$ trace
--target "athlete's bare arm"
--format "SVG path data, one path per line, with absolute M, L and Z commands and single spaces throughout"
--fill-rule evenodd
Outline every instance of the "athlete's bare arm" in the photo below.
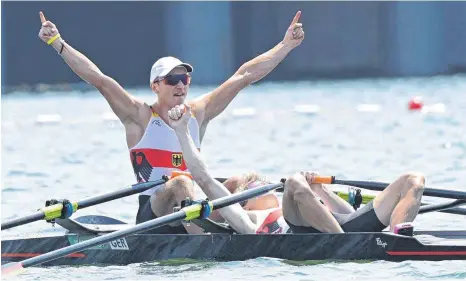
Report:
M 302 12 L 298 11 L 287 30 L 283 40 L 272 49 L 245 63 L 237 70 L 235 74 L 226 81 L 220 86 L 211 92 L 198 98 L 191 103 L 196 117 L 201 124 L 201 138 L 203 135 L 208 122 L 221 113 L 241 90 L 247 86 L 263 78 L 275 68 L 288 54 L 291 50 L 300 45 L 304 38 L 304 32 L 302 28 L 302 24 L 298 22 Z
M 348 214 L 354 212 L 353 207 L 346 201 L 333 192 L 327 185 L 321 184 L 317 184 L 313 183 L 313 176 L 317 176 L 319 173 L 312 171 L 307 171 L 305 172 L 301 172 L 310 186 L 312 191 L 322 200 L 325 206 L 327 206 L 330 211 L 337 213 L 344 214 Z
M 184 106 L 176 106 L 175 108 L 169 111 L 169 124 L 175 131 L 181 146 L 185 162 L 193 178 L 210 199 L 215 199 L 226 196 L 231 195 L 230 191 L 222 184 L 213 178 L 208 171 L 206 166 L 190 135 L 187 125 L 191 116 L 191 110 L 188 106 L 186 112 L 183 113 Z M 238 204 L 235 204 L 219 209 L 220 213 L 233 228 L 240 233 L 254 233 L 258 227 L 250 218 L 246 211 Z
M 84 55 L 70 46 L 60 37 L 54 41 L 51 45 L 57 52 L 60 52 L 64 60 L 69 66 L 80 78 L 89 83 L 98 89 L 108 102 L 113 111 L 121 121 L 125 125 L 133 122 L 137 122 L 139 108 L 144 104 L 130 95 L 112 78 L 102 73 L 96 65 Z M 39 36 L 44 42 L 48 41 L 59 33 L 55 25 L 51 22 L 46 20 L 42 12 L 40 12 L 40 16 L 42 24 Z
M 337 213 L 344 214 L 348 214 L 354 212 L 354 210 L 352 206 L 346 201 L 340 197 L 331 190 L 326 185 L 320 184 L 319 183 L 319 187 L 315 188 L 311 187 L 314 192 L 319 196 L 324 203 L 329 209 L 331 211 Z

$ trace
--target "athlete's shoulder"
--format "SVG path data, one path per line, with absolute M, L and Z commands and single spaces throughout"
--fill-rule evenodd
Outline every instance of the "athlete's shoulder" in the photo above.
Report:
M 192 100 L 186 103 L 191 107 L 191 114 L 198 124 L 201 124 L 203 121 L 205 114 L 205 109 L 203 105 L 199 102 L 199 98 L 195 98 L 197 99 Z
M 145 126 L 155 111 L 153 111 L 152 107 L 148 104 L 144 102 L 143 102 L 137 106 L 137 116 L 134 118 L 137 123 L 143 125 L 141 126 Z

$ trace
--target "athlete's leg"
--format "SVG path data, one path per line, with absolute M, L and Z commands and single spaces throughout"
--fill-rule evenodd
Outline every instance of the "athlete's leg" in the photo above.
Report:
M 424 190 L 425 179 L 423 175 L 416 173 L 408 173 L 401 176 L 391 184 L 374 199 L 373 203 L 374 209 L 378 219 L 385 225 L 390 225 L 390 229 L 393 230 L 396 224 L 413 221 L 417 215 L 421 204 L 422 195 Z
M 195 197 L 194 185 L 191 179 L 185 176 L 178 176 L 174 178 L 167 181 L 164 188 L 159 190 L 151 196 L 151 207 L 154 214 L 158 217 L 173 213 L 173 208 L 181 205 L 181 201 L 189 198 L 193 200 L 200 199 Z M 188 226 L 187 224 L 183 224 L 188 232 L 189 233 L 202 233 L 202 231 L 199 227 L 192 223 Z M 182 221 L 177 221 L 168 225 L 174 227 L 182 225 Z
M 311 227 L 321 232 L 338 233 L 342 233 L 343 231 L 340 225 L 331 213 L 316 197 L 303 174 L 298 173 L 286 180 L 282 207 L 285 220 L 291 224 L 290 226 L 293 230 L 293 226 L 302 227 Z

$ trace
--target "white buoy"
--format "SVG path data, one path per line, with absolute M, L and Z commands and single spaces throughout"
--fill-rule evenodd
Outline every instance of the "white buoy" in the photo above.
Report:
M 381 110 L 381 106 L 377 104 L 359 104 L 357 107 L 357 111 L 364 112 L 379 112 Z
M 254 116 L 256 113 L 256 109 L 254 108 L 238 108 L 233 110 L 232 115 L 235 116 L 239 117 Z
M 294 111 L 298 113 L 305 114 L 317 114 L 320 110 L 320 106 L 311 104 L 300 104 L 302 105 L 298 105 L 294 106 Z
M 36 118 L 36 123 L 44 124 L 47 123 L 57 123 L 61 122 L 62 118 L 59 114 L 38 114 Z
M 106 121 L 117 121 L 118 119 L 118 117 L 112 112 L 106 112 L 101 115 L 102 119 Z
M 428 113 L 444 113 L 445 111 L 445 105 L 442 103 L 436 103 L 438 104 L 426 105 L 421 109 L 421 112 L 425 114 Z

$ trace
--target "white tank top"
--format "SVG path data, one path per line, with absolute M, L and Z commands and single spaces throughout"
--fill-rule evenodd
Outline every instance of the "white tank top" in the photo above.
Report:
M 142 138 L 135 146 L 130 149 L 130 157 L 135 175 L 138 182 L 155 181 L 161 179 L 164 174 L 170 177 L 172 171 L 176 170 L 181 171 L 188 171 L 183 158 L 180 144 L 174 130 L 165 123 L 151 106 L 152 115 Z M 196 146 L 200 151 L 199 125 L 193 114 L 188 123 L 188 129 Z M 159 188 L 164 185 L 159 185 L 140 194 L 143 195 L 151 195 Z

